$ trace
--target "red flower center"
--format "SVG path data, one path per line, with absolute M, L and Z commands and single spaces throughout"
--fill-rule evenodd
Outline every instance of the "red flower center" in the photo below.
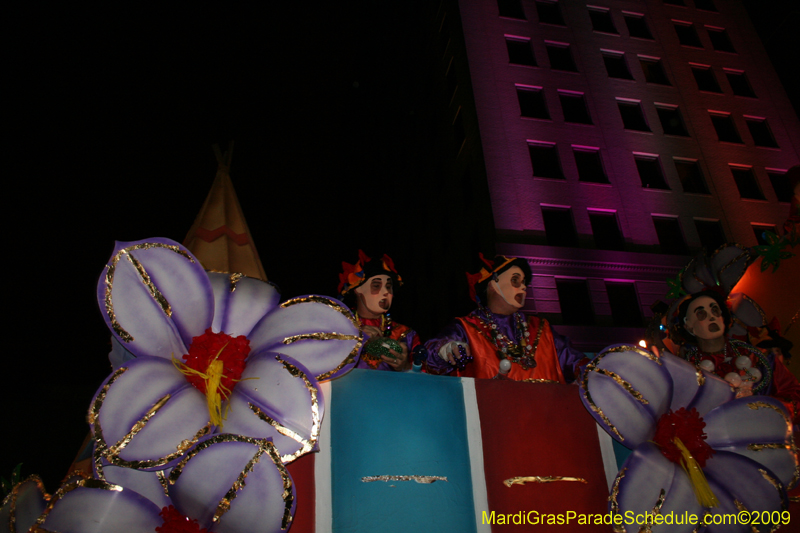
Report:
M 193 338 L 188 354 L 184 355 L 185 366 L 197 372 L 185 372 L 188 381 L 204 394 L 208 395 L 207 384 L 211 381 L 207 378 L 213 365 L 219 368 L 221 374 L 217 390 L 209 392 L 219 394 L 222 400 L 227 399 L 237 381 L 239 381 L 246 366 L 246 360 L 250 352 L 249 340 L 244 336 L 232 337 L 224 333 L 215 333 L 209 328 L 202 335 Z
M 154 529 L 158 533 L 209 533 L 206 528 L 200 528 L 197 520 L 191 520 L 177 511 L 171 504 L 169 507 L 164 507 L 159 515 L 163 518 L 163 525 Z
M 705 466 L 706 461 L 713 456 L 714 450 L 705 442 L 706 436 L 704 431 L 705 423 L 695 408 L 688 411 L 681 407 L 678 411 L 674 412 L 670 410 L 659 418 L 653 440 L 659 447 L 662 453 L 666 458 L 675 463 L 681 464 L 683 457 L 678 442 L 683 444 L 690 454 L 697 462 L 701 468 Z

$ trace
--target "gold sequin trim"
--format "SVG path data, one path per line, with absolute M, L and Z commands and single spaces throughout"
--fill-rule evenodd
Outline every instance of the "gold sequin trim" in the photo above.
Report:
M 443 481 L 447 482 L 447 477 L 443 476 L 432 476 L 410 475 L 380 475 L 378 476 L 366 476 L 361 478 L 361 481 L 365 483 L 378 481 L 382 481 L 386 482 L 391 481 L 414 481 L 423 484 L 430 484 L 436 481 Z
M 600 356 L 592 361 L 586 366 L 582 380 L 580 382 L 580 386 L 583 391 L 584 397 L 591 410 L 599 415 L 608 428 L 608 430 L 618 437 L 621 442 L 623 442 L 624 438 L 610 421 L 603 411 L 594 403 L 588 390 L 588 378 L 591 372 L 594 371 L 597 363 L 603 357 Z
M 154 404 L 152 408 L 139 420 L 134 425 L 126 435 L 116 443 L 108 448 L 107 454 L 113 455 L 117 455 L 129 444 L 133 437 L 146 427 L 146 426 L 156 413 L 168 402 L 172 395 L 167 394 Z
M 657 515 L 661 515 L 661 510 L 665 501 L 666 496 L 664 488 L 662 488 L 656 503 L 653 508 L 648 514 L 650 517 L 654 517 Z M 640 527 L 638 533 L 652 533 L 652 527 L 654 520 L 650 518 L 649 520 L 645 520 L 645 524 Z
M 744 512 L 749 513 L 749 511 L 744 504 L 739 501 L 735 499 L 734 500 L 734 505 L 737 509 L 740 512 Z M 758 530 L 754 525 L 750 524 L 750 528 L 753 533 L 758 533 Z
M 245 478 L 265 452 L 278 470 L 282 480 L 284 489 L 282 495 L 285 506 L 281 530 L 287 529 L 292 520 L 291 509 L 293 503 L 292 482 L 289 474 L 282 462 L 275 446 L 267 440 L 232 434 L 217 434 L 195 447 L 174 467 L 169 476 L 168 481 L 170 485 L 175 484 L 187 463 L 200 452 L 213 445 L 224 442 L 242 442 L 254 445 L 259 449 L 255 455 L 248 463 L 238 477 L 235 483 L 218 504 L 213 521 L 217 521 L 230 507 L 230 503 L 236 497 L 236 492 L 245 486 Z
M 560 476 L 518 476 L 503 481 L 503 483 L 507 488 L 517 484 L 522 486 L 526 483 L 549 483 L 559 481 L 579 482 L 585 484 L 589 484 L 585 479 L 576 477 Z
M 184 257 L 192 263 L 195 262 L 191 255 L 176 245 L 169 245 L 161 243 L 141 243 L 121 250 L 112 257 L 111 261 L 107 266 L 105 278 L 104 306 L 114 332 L 126 343 L 134 340 L 132 336 L 125 330 L 121 327 L 116 318 L 113 307 L 112 296 L 113 279 L 116 266 L 123 254 L 128 254 L 132 251 L 141 250 L 147 250 L 153 248 L 163 248 L 174 252 Z
M 354 327 L 360 331 L 360 325 L 350 311 L 350 310 L 331 299 L 323 296 L 309 295 L 309 296 L 290 299 L 280 304 L 280 308 L 287 308 L 293 305 L 312 302 L 323 304 L 340 313 L 350 320 Z M 359 353 L 361 349 L 363 341 L 363 334 L 359 333 L 356 344 L 351 351 L 339 365 L 330 371 L 321 374 L 314 377 L 319 381 L 323 381 L 334 375 L 347 365 L 355 362 L 355 358 Z
M 245 277 L 242 273 L 232 273 L 229 277 L 230 287 L 229 285 L 229 290 L 232 294 L 235 291 L 237 283 L 242 279 Z
M 10 532 L 16 532 L 16 505 L 20 486 L 29 482 L 35 483 L 43 498 L 47 502 L 50 500 L 51 496 L 47 494 L 43 483 L 40 477 L 36 475 L 31 475 L 22 481 L 16 484 L 4 499 L 3 499 L 1 508 L 8 510 L 8 520 L 7 524 Z
M 595 370 L 598 374 L 607 376 L 619 385 L 627 392 L 633 396 L 636 400 L 645 405 L 649 404 L 648 400 L 644 398 L 642 394 L 638 391 L 629 383 L 623 380 L 619 375 L 612 371 L 600 368 L 602 369 Z
M 660 358 L 651 352 L 640 347 L 632 345 L 620 345 L 615 347 L 605 350 L 601 356 L 601 358 L 607 354 L 613 353 L 626 352 L 633 352 L 646 358 L 660 365 L 662 365 Z
M 772 409 L 779 413 L 783 416 L 784 415 L 780 408 L 776 406 L 766 402 L 761 401 L 751 402 L 746 405 L 752 410 L 757 410 L 760 408 L 765 408 Z
M 623 467 L 619 472 L 613 483 L 608 499 L 611 504 L 611 514 L 615 516 L 620 514 L 620 509 L 617 498 L 618 498 L 620 488 L 619 488 L 621 480 L 625 477 L 626 473 L 627 467 Z M 623 524 L 617 524 L 615 520 L 613 528 L 614 533 L 626 533 L 626 530 Z
M 767 471 L 763 469 L 758 469 L 759 472 L 765 480 L 769 482 L 779 493 L 783 492 L 783 487 L 780 481 L 771 476 Z
M 702 387 L 705 383 L 706 379 L 704 374 L 700 368 L 697 368 L 696 371 L 697 382 L 698 386 Z
M 288 345 L 301 340 L 306 340 L 310 339 L 315 340 L 361 340 L 361 335 L 354 335 L 342 334 L 334 332 L 317 332 L 315 333 L 309 333 L 290 336 L 283 339 L 282 343 Z
M 286 464 L 311 451 L 317 443 L 321 427 L 321 418 L 319 406 L 318 390 L 311 382 L 307 375 L 297 367 L 282 359 L 278 356 L 275 357 L 293 377 L 302 379 L 309 392 L 311 400 L 311 411 L 312 425 L 310 435 L 307 441 L 300 435 L 271 418 L 258 407 L 249 402 L 248 405 L 252 412 L 263 421 L 271 425 L 281 434 L 294 440 L 303 445 L 300 449 L 294 453 L 281 456 L 281 461 Z
M 128 259 L 133 265 L 139 274 L 142 282 L 147 288 L 151 296 L 157 303 L 167 317 L 171 317 L 172 313 L 171 306 L 163 295 L 153 283 L 149 275 L 143 265 L 134 257 L 132 253 L 127 254 Z
M 762 444 L 756 443 L 752 443 L 747 445 L 747 449 L 751 451 L 761 451 L 765 449 L 789 449 L 788 445 L 781 443 L 768 443 Z
M 169 496 L 168 491 L 169 485 L 164 470 L 156 471 L 157 478 L 162 487 L 163 491 L 166 496 Z

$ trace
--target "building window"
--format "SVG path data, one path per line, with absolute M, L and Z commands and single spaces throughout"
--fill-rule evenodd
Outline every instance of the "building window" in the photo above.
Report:
M 709 194 L 707 186 L 701 169 L 699 164 L 696 160 L 678 159 L 674 159 L 675 166 L 684 192 L 689 193 Z
M 506 42 L 509 62 L 513 64 L 529 66 L 537 66 L 537 64 L 533 53 L 529 39 L 519 38 L 506 36 Z
M 564 179 L 563 173 L 558 155 L 556 144 L 546 143 L 529 143 L 529 152 L 533 170 L 533 176 L 541 178 Z
M 617 99 L 617 102 L 619 110 L 623 123 L 625 129 L 648 132 L 651 131 L 646 121 L 639 101 Z
M 614 78 L 633 80 L 633 78 L 626 62 L 624 53 L 609 51 L 602 51 L 604 63 L 609 77 Z
M 731 166 L 730 169 L 739 191 L 741 198 L 750 199 L 765 200 L 764 196 L 758 184 L 752 168 L 746 167 Z
M 630 35 L 631 37 L 650 40 L 653 40 L 653 37 L 646 22 L 642 14 L 624 13 L 623 16 Z
M 589 114 L 583 94 L 563 91 L 559 91 L 559 96 L 564 116 L 565 122 L 585 124 L 593 124 Z
M 712 0 L 694 0 L 696 9 L 714 12 L 718 12 L 718 11 L 714 4 Z
M 586 147 L 577 147 L 573 146 L 573 152 L 578 172 L 579 180 L 583 182 L 598 183 L 608 184 L 609 180 L 604 170 L 599 150 Z
M 718 136 L 719 141 L 733 143 L 742 144 L 742 140 L 730 115 L 731 114 L 721 114 L 711 113 L 710 116 L 714 127 Z
M 725 29 L 710 27 L 707 26 L 706 28 L 714 50 L 732 53 L 736 53 L 736 52 Z
M 610 305 L 614 326 L 619 327 L 641 327 L 643 322 L 640 305 L 634 283 L 616 282 L 606 282 L 606 288 Z
M 586 280 L 562 279 L 556 278 L 556 284 L 561 310 L 562 319 L 564 324 L 573 325 L 590 325 L 594 324 L 594 314 Z
M 745 121 L 752 136 L 756 146 L 778 148 L 778 144 L 777 144 L 766 120 L 767 119 L 756 117 L 745 117 Z
M 499 15 L 503 17 L 524 20 L 526 19 L 522 5 L 520 0 L 497 0 L 499 11 Z
M 516 86 L 516 90 L 520 109 L 520 113 L 522 117 L 543 119 L 550 119 L 550 115 L 545 100 L 542 88 L 520 86 Z
M 641 179 L 642 187 L 646 188 L 670 190 L 665 180 L 659 158 L 657 156 L 645 154 L 634 154 L 637 169 Z
M 539 21 L 541 23 L 563 26 L 566 26 L 559 6 L 557 2 L 537 0 L 536 5 Z
M 702 245 L 709 252 L 714 251 L 727 242 L 719 220 L 705 220 L 695 219 L 695 226 Z
M 690 47 L 703 48 L 693 24 L 685 22 L 677 21 L 673 20 L 673 24 L 680 43 L 681 45 Z
M 775 225 L 755 224 L 751 224 L 757 241 L 757 245 L 767 245 L 769 244 L 766 238 L 765 232 L 777 233 Z
M 699 90 L 707 92 L 722 93 L 722 91 L 714 74 L 710 66 L 700 65 L 691 65 L 691 69 L 697 84 Z
M 665 73 L 662 62 L 659 58 L 654 58 L 642 56 L 639 56 L 640 62 L 645 78 L 646 82 L 670 86 L 671 84 Z
M 742 71 L 727 70 L 726 68 L 725 73 L 734 94 L 738 96 L 756 98 L 756 95 L 753 90 L 745 73 Z
M 615 212 L 609 212 L 595 211 L 589 210 L 589 217 L 596 247 L 605 250 L 615 250 L 620 251 L 624 250 L 624 239 L 619 227 L 617 217 Z
M 578 72 L 569 44 L 549 42 L 545 43 L 551 68 L 555 70 L 560 70 L 574 72 Z
M 618 34 L 618 32 L 611 16 L 610 10 L 606 9 L 588 8 L 589 14 L 592 24 L 593 30 L 599 32 L 613 34 Z
M 790 186 L 789 180 L 787 178 L 785 172 L 774 171 L 766 170 L 773 188 L 779 202 L 790 202 L 793 196 L 793 192 Z
M 548 245 L 553 246 L 565 246 L 576 247 L 578 243 L 577 234 L 575 227 L 571 209 L 567 208 L 542 206 L 542 211 Z
M 680 112 L 677 106 L 669 106 L 661 104 L 663 105 L 656 105 L 656 110 L 664 132 L 663 134 L 683 136 L 689 136 Z
M 677 217 L 653 216 L 653 222 L 656 230 L 661 252 L 667 254 L 684 255 L 688 254 L 688 248 Z

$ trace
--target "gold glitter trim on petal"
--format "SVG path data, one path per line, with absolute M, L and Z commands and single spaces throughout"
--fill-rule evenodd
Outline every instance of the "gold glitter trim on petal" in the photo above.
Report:
M 523 485 L 526 483 L 549 483 L 559 481 L 564 481 L 579 482 L 585 484 L 589 484 L 585 479 L 576 477 L 560 476 L 518 476 L 503 481 L 503 483 L 506 487 L 510 487 L 516 484 Z
M 302 436 L 280 424 L 261 410 L 258 406 L 248 403 L 251 411 L 263 421 L 271 425 L 281 434 L 294 440 L 302 445 L 300 449 L 294 453 L 281 456 L 281 461 L 286 464 L 311 451 L 317 443 L 321 427 L 321 419 L 319 405 L 318 390 L 311 382 L 307 375 L 297 367 L 277 356 L 276 360 L 281 363 L 284 367 L 293 377 L 302 379 L 309 392 L 311 400 L 311 413 L 312 425 L 309 439 L 305 440 Z
M 750 512 L 743 503 L 735 499 L 734 500 L 734 505 L 737 509 L 740 512 L 744 512 L 748 513 Z M 750 524 L 750 528 L 753 533 L 758 533 L 758 530 L 754 525 Z
M 618 498 L 620 488 L 619 488 L 621 480 L 626 476 L 627 467 L 623 467 L 619 472 L 613 483 L 608 499 L 611 504 L 611 509 L 610 511 L 613 516 L 619 515 L 620 509 L 617 498 Z M 626 533 L 626 530 L 623 524 L 617 524 L 616 520 L 613 529 L 614 533 Z
M 657 515 L 662 515 L 661 510 L 665 501 L 666 496 L 665 491 L 662 487 L 659 496 L 653 508 L 647 515 L 651 517 L 655 517 Z M 645 524 L 640 527 L 638 533 L 652 533 L 652 528 L 654 519 L 646 519 Z
M 192 263 L 196 262 L 190 254 L 183 250 L 178 246 L 151 242 L 149 243 L 141 243 L 121 250 L 114 255 L 106 268 L 105 277 L 104 306 L 114 332 L 126 343 L 134 340 L 132 336 L 118 323 L 113 307 L 112 296 L 113 280 L 116 267 L 121 257 L 133 251 L 140 250 L 146 250 L 154 248 L 160 248 L 172 251 L 184 257 Z
M 591 372 L 594 371 L 597 363 L 602 357 L 601 355 L 590 362 L 585 368 L 584 375 L 580 382 L 580 386 L 583 391 L 584 397 L 591 410 L 598 414 L 606 425 L 609 431 L 618 437 L 621 442 L 623 442 L 624 438 L 610 421 L 603 411 L 594 403 L 588 390 L 588 378 Z
M 766 402 L 760 401 L 750 402 L 746 405 L 752 410 L 757 410 L 760 408 L 765 408 L 772 409 L 778 412 L 784 417 L 784 414 L 781 409 L 774 405 Z
M 595 370 L 598 374 L 607 376 L 619 385 L 635 399 L 644 405 L 648 405 L 649 401 L 643 397 L 644 396 L 629 383 L 623 380 L 622 377 L 614 372 L 602 368 Z
M 290 336 L 283 339 L 282 343 L 288 345 L 301 340 L 306 340 L 310 339 L 315 340 L 359 340 L 361 339 L 360 335 L 354 335 L 342 334 L 334 332 L 318 332 L 314 333 L 309 333 Z
M 747 449 L 751 451 L 761 451 L 765 449 L 787 449 L 791 448 L 787 445 L 782 443 L 766 443 L 762 444 L 756 443 L 752 443 L 747 445 Z
M 149 275 L 143 265 L 134 257 L 132 253 L 128 253 L 127 257 L 137 271 L 140 277 L 142 282 L 147 288 L 151 296 L 157 303 L 167 317 L 171 317 L 172 313 L 171 307 L 169 303 L 163 295 L 153 283 Z
M 323 296 L 309 295 L 309 296 L 290 299 L 280 304 L 280 308 L 287 308 L 294 305 L 306 303 L 317 303 L 325 305 L 342 314 L 349 319 L 356 329 L 360 329 L 360 326 L 350 311 L 350 310 L 331 299 Z M 355 359 L 361 349 L 364 334 L 360 334 L 352 340 L 357 340 L 355 346 L 347 356 L 338 366 L 331 370 L 314 377 L 319 381 L 323 381 L 334 375 L 347 365 L 355 362 Z
M 222 515 L 229 510 L 231 502 L 236 496 L 237 491 L 242 489 L 245 485 L 245 478 L 265 452 L 279 472 L 283 485 L 282 497 L 285 505 L 281 529 L 286 531 L 293 518 L 291 511 L 294 498 L 292 492 L 292 479 L 282 462 L 276 447 L 267 440 L 231 434 L 217 434 L 195 447 L 174 467 L 169 476 L 168 481 L 170 485 L 174 485 L 179 478 L 186 464 L 200 452 L 213 445 L 224 442 L 242 442 L 254 445 L 259 449 L 253 458 L 248 463 L 238 477 L 235 483 L 219 503 L 212 521 L 217 522 Z
M 155 403 L 142 418 L 138 420 L 126 435 L 116 443 L 108 448 L 107 454 L 113 455 L 117 455 L 129 444 L 133 437 L 146 427 L 146 426 L 155 414 L 168 402 L 172 395 L 167 394 Z
M 660 365 L 662 365 L 660 358 L 651 352 L 640 347 L 632 345 L 620 345 L 615 347 L 605 350 L 601 356 L 601 358 L 607 354 L 623 352 L 633 352 L 639 355 L 643 356 Z
M 702 387 L 705 383 L 706 379 L 704 374 L 700 368 L 696 368 L 697 383 L 699 387 Z
M 169 484 L 164 471 L 162 470 L 156 472 L 156 476 L 158 480 L 162 487 L 163 491 L 166 496 L 169 496 L 168 492 Z
M 40 477 L 36 475 L 32 475 L 15 485 L 2 501 L 2 508 L 8 509 L 8 520 L 7 524 L 10 532 L 16 532 L 16 506 L 18 495 L 19 487 L 24 484 L 30 482 L 34 482 L 42 495 L 42 499 L 47 503 L 52 498 L 46 491 L 43 483 Z
M 245 277 L 242 273 L 231 273 L 229 277 L 230 286 L 229 287 L 230 292 L 232 293 L 235 291 L 237 283 L 242 279 Z
M 783 493 L 783 486 L 781 482 L 775 478 L 770 475 L 766 470 L 762 469 L 758 469 L 759 472 L 765 480 L 769 482 L 779 493 Z
M 382 481 L 386 482 L 391 481 L 414 481 L 421 484 L 430 484 L 436 481 L 443 481 L 447 482 L 447 476 L 432 476 L 410 475 L 380 475 L 378 476 L 366 476 L 361 478 L 361 481 L 365 483 L 378 481 Z

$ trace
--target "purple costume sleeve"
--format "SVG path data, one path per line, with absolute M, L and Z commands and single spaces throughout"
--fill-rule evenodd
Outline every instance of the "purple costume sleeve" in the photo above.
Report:
M 456 341 L 467 342 L 467 338 L 466 333 L 460 322 L 454 320 L 440 332 L 438 336 L 428 341 L 425 345 L 427 352 L 426 368 L 429 373 L 434 374 L 447 374 L 453 371 L 455 367 L 442 359 L 439 355 L 439 351 L 442 346 L 452 341 Z
M 566 382 L 571 383 L 580 375 L 581 369 L 588 361 L 587 356 L 573 347 L 568 338 L 555 332 L 551 327 L 555 347 L 559 362 Z M 585 358 L 587 361 L 582 362 Z

